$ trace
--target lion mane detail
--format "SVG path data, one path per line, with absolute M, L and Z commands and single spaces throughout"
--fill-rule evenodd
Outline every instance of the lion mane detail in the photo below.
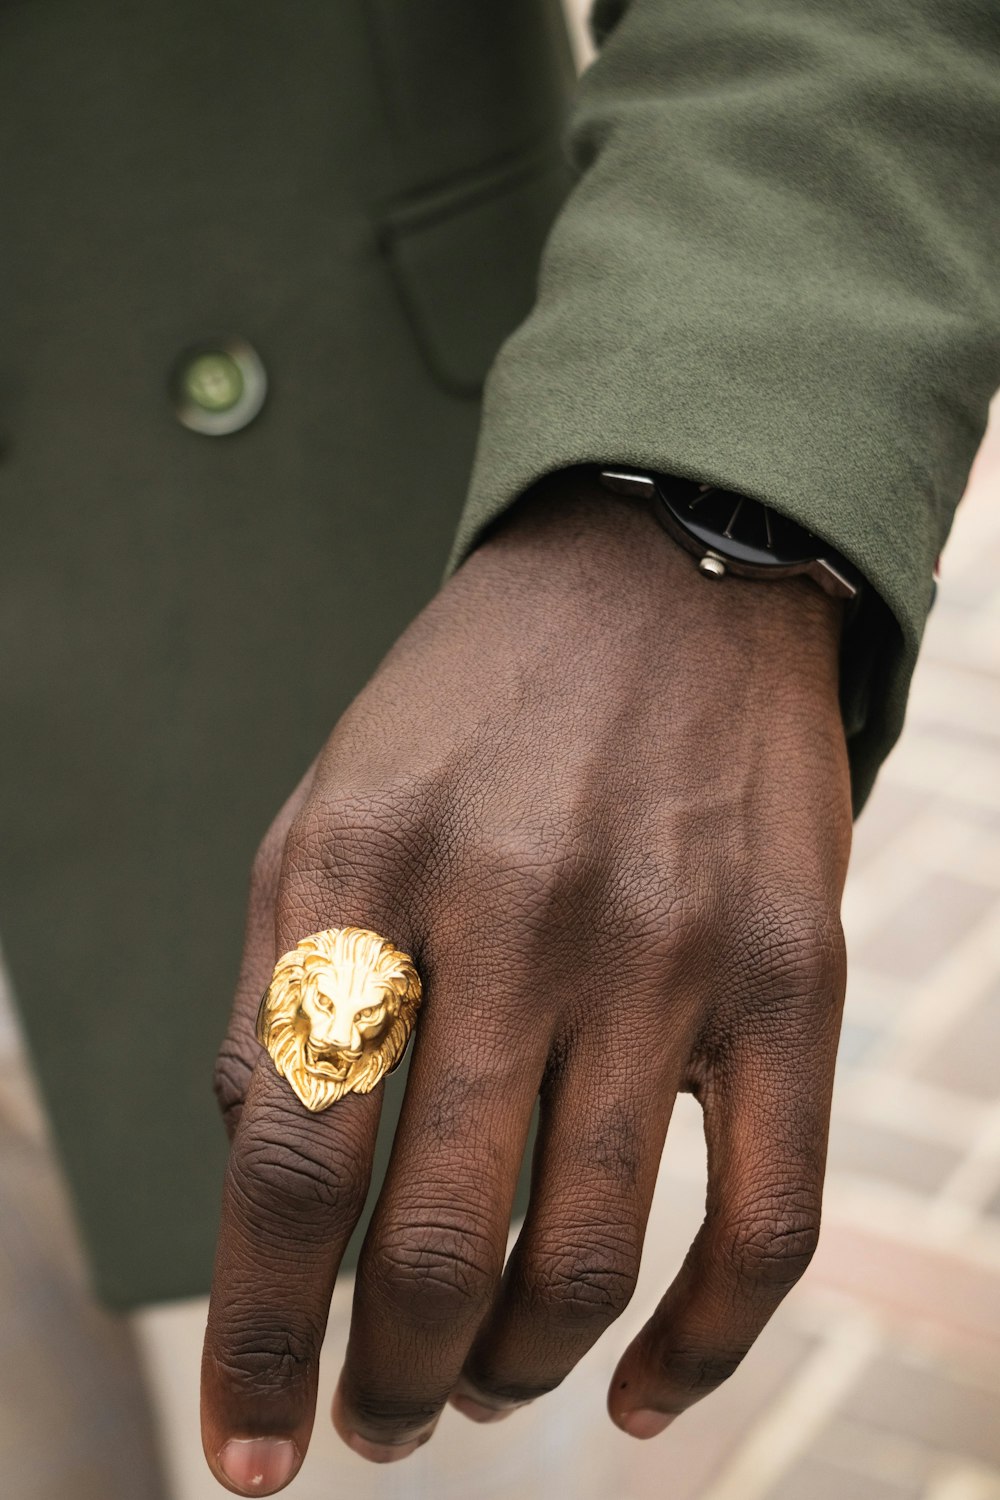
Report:
M 412 960 L 374 932 L 347 927 L 310 935 L 279 959 L 257 1016 L 257 1038 L 304 1105 L 313 1112 L 323 1110 L 350 1092 L 369 1093 L 401 1059 L 413 1026 L 423 990 Z M 302 999 L 321 974 L 332 970 L 346 991 L 355 987 L 359 973 L 376 981 L 384 994 L 390 1023 L 379 1041 L 352 1063 L 346 1077 L 330 1054 L 313 1048 L 308 1017 L 301 1009 Z

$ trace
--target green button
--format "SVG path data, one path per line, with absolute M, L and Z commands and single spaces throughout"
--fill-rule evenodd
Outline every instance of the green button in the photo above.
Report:
M 264 404 L 268 387 L 267 375 L 261 359 L 245 338 L 219 335 L 191 345 L 180 355 L 174 367 L 170 385 L 175 414 L 182 425 L 205 436 L 220 437 L 239 432 L 255 419 Z
M 197 407 L 206 412 L 226 412 L 236 406 L 244 394 L 244 378 L 239 366 L 232 356 L 223 352 L 211 352 L 196 356 L 183 372 L 181 384 L 184 395 Z

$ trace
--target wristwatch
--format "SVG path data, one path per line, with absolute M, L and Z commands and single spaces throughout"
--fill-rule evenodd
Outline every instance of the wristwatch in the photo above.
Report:
M 846 600 L 858 600 L 862 577 L 849 562 L 810 531 L 757 500 L 711 485 L 623 467 L 598 467 L 598 477 L 611 492 L 646 500 L 660 524 L 678 543 L 698 559 L 698 570 L 708 578 L 724 578 L 727 574 L 750 579 L 773 580 L 796 575 L 808 576 L 830 595 Z

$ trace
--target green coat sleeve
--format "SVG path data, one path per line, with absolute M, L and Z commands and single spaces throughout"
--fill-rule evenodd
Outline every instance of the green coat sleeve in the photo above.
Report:
M 902 725 L 907 690 L 933 591 L 933 571 L 985 426 L 989 399 L 1000 382 L 1000 6 L 989 0 L 600 0 L 591 21 L 602 52 L 578 85 L 567 140 L 579 176 L 547 240 L 534 310 L 500 349 L 488 379 L 473 478 L 450 565 L 460 564 L 491 522 L 542 475 L 578 463 L 616 460 L 710 481 L 758 497 L 811 528 L 857 564 L 875 590 L 845 645 L 844 713 L 858 807 Z

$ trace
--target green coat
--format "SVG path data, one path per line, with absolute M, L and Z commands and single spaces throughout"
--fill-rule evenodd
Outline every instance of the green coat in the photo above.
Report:
M 845 658 L 845 709 L 859 804 L 896 733 L 932 587 L 931 575 L 997 385 L 998 16 L 983 0 L 645 0 L 597 5 L 603 55 L 576 93 L 557 0 L 297 0 L 293 6 L 231 0 L 20 0 L 0 13 L 0 201 L 5 205 L 0 342 L 0 696 L 4 722 L 0 912 L 7 956 L 102 1295 L 115 1306 L 200 1291 L 207 1285 L 224 1143 L 208 1082 L 234 985 L 249 859 L 270 818 L 390 641 L 433 590 L 458 527 L 453 560 L 541 473 L 590 459 L 633 461 L 757 494 L 824 535 L 868 575 L 870 603 Z M 250 340 L 266 366 L 270 394 L 258 419 L 234 435 L 209 439 L 176 420 L 170 378 L 185 349 L 234 335 Z

